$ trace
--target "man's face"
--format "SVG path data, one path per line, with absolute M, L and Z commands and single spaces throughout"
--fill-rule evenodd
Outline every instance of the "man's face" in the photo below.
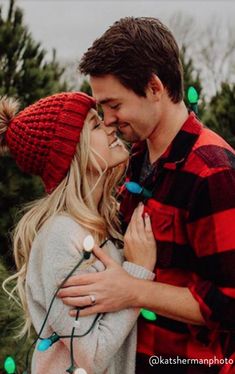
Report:
M 107 126 L 116 126 L 121 133 L 124 139 L 130 142 L 135 142 L 146 139 L 149 137 L 156 127 L 157 123 L 157 108 L 156 103 L 148 89 L 146 91 L 146 97 L 137 96 L 134 91 L 123 86 L 115 76 L 111 75 L 105 75 L 101 77 L 92 76 L 90 80 L 91 88 L 92 86 L 93 95 L 97 101 L 102 107 L 104 115 L 104 124 Z

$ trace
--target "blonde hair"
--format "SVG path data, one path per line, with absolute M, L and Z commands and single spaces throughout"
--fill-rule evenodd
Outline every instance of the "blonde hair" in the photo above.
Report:
M 115 196 L 115 189 L 124 174 L 125 164 L 121 164 L 109 170 L 105 160 L 93 149 L 89 146 L 90 142 L 90 133 L 88 123 L 98 117 L 97 112 L 92 108 L 87 115 L 75 155 L 72 161 L 68 174 L 64 179 L 52 193 L 36 201 L 30 203 L 25 206 L 23 210 L 25 213 L 15 228 L 13 235 L 13 251 L 17 272 L 4 281 L 3 286 L 4 290 L 23 307 L 25 322 L 19 336 L 23 336 L 30 331 L 31 321 L 28 310 L 25 291 L 25 284 L 28 262 L 33 241 L 41 227 L 51 218 L 59 214 L 64 214 L 68 215 L 85 228 L 89 230 L 94 237 L 96 243 L 100 243 L 108 236 L 121 240 L 123 239 L 120 233 L 120 226 L 118 215 L 117 202 Z M 92 197 L 92 192 L 105 173 L 105 179 L 103 193 L 97 209 Z M 91 186 L 87 177 L 87 171 L 92 169 L 98 172 L 98 179 L 95 184 Z M 6 284 L 13 280 L 16 280 L 16 285 L 10 293 L 6 288 Z M 96 158 L 100 158 L 106 165 L 106 169 L 102 170 Z M 3 127 L 2 123 L 0 123 L 0 135 Z M 3 147 L 0 144 L 0 154 Z M 7 146 L 4 144 L 4 152 Z

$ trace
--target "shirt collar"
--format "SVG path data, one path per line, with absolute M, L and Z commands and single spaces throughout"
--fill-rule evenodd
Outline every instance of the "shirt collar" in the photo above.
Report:
M 203 125 L 199 121 L 194 113 L 195 112 L 190 112 L 188 117 L 175 137 L 164 153 L 162 155 L 156 162 L 157 166 L 172 170 L 182 167 L 186 160 L 193 147 L 199 136 L 202 130 Z M 144 159 L 144 156 L 147 150 L 147 146 L 146 141 L 144 141 L 135 144 L 132 149 L 132 155 L 136 165 L 141 165 Z M 135 167 L 131 169 L 134 173 Z

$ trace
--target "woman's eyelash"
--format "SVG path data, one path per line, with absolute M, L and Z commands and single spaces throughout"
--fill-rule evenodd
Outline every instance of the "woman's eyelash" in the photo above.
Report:
M 102 123 L 97 123 L 94 127 L 94 129 L 98 128 L 101 124 Z

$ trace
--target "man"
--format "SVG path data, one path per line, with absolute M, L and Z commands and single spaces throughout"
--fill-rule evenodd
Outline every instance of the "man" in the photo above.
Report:
M 158 318 L 152 321 L 139 317 L 136 373 L 218 373 L 224 363 L 224 369 L 232 371 L 233 355 L 235 351 L 235 270 L 235 152 L 224 140 L 201 124 L 193 113 L 189 113 L 183 101 L 183 77 L 178 46 L 172 34 L 159 20 L 152 18 L 130 18 L 119 20 L 97 39 L 84 55 L 80 64 L 80 71 L 90 76 L 90 81 L 94 97 L 103 108 L 105 126 L 115 125 L 127 141 L 134 143 L 127 178 L 145 188 L 152 197 L 133 194 L 125 189 L 121 205 L 123 220 L 127 226 L 135 207 L 141 200 L 145 205 L 145 209 L 150 215 L 153 229 L 157 244 L 156 281 L 152 282 L 134 279 L 100 250 L 95 250 L 95 254 L 107 265 L 103 273 L 73 277 L 68 281 L 67 286 L 60 294 L 64 302 L 72 306 L 89 306 L 82 311 L 83 315 L 114 311 L 129 307 L 140 307 L 156 312 Z M 124 253 L 128 261 L 135 262 L 135 254 L 126 244 Z M 127 230 L 125 238 L 134 238 L 138 233 L 138 223 L 135 232 Z M 94 295 L 97 303 L 91 306 L 88 295 Z M 183 359 L 207 359 L 204 361 L 179 361 Z M 159 356 L 149 365 L 149 358 L 154 355 Z

